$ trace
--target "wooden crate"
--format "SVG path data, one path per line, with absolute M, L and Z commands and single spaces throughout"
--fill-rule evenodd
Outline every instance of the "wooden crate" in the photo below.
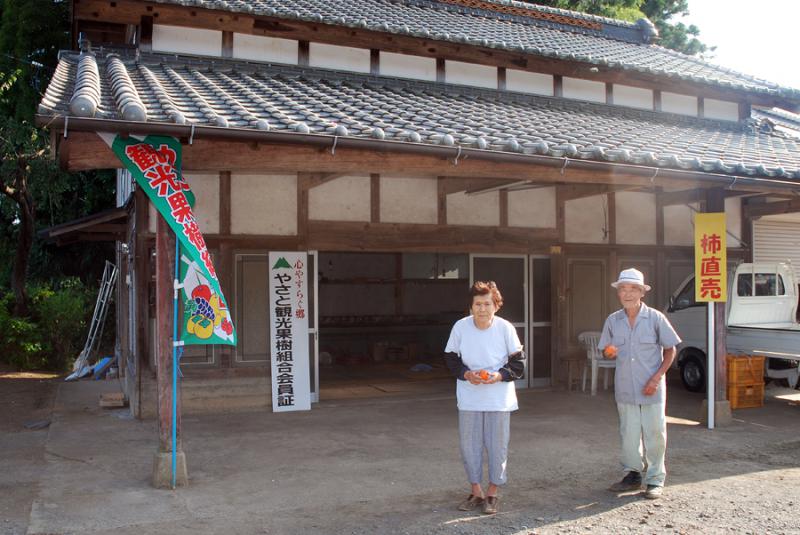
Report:
M 728 385 L 728 399 L 730 403 L 731 409 L 760 407 L 764 404 L 764 385 L 763 381 L 757 384 L 741 385 Z
M 763 384 L 764 368 L 764 356 L 732 355 L 727 356 L 727 377 L 728 385 L 744 385 Z

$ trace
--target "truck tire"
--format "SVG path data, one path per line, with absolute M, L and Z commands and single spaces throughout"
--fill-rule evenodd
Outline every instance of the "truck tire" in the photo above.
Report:
M 706 377 L 705 366 L 702 359 L 699 355 L 692 353 L 682 360 L 680 366 L 681 378 L 686 389 L 692 392 L 705 392 L 706 388 Z

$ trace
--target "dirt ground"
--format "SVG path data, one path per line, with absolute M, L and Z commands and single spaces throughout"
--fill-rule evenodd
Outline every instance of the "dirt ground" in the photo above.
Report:
M 132 420 L 125 410 L 99 409 L 99 394 L 119 390 L 115 381 L 67 383 L 42 377 L 19 377 L 0 372 L 0 398 L 5 408 L 0 417 L 0 534 L 154 534 L 158 533 L 305 534 L 470 534 L 631 533 L 800 533 L 800 391 L 769 386 L 765 407 L 735 411 L 733 425 L 710 431 L 696 423 L 702 396 L 687 393 L 670 378 L 668 478 L 664 499 L 650 502 L 637 493 L 616 495 L 604 489 L 620 476 L 617 461 L 616 412 L 611 391 L 592 397 L 587 393 L 546 390 L 520 391 L 520 410 L 513 415 L 508 485 L 501 490 L 500 513 L 492 517 L 454 510 L 467 491 L 458 451 L 455 400 L 452 391 L 368 399 L 323 401 L 309 412 L 292 414 L 246 413 L 184 417 L 184 442 L 191 485 L 174 491 L 153 489 L 148 482 L 157 443 L 155 422 Z M 25 428 L 49 420 L 49 428 Z

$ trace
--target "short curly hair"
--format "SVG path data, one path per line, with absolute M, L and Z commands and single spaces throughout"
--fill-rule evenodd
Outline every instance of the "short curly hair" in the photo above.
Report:
M 471 309 L 474 296 L 481 296 L 490 295 L 497 311 L 499 311 L 503 304 L 503 299 L 501 294 L 494 281 L 475 281 L 471 287 L 469 293 L 469 304 Z

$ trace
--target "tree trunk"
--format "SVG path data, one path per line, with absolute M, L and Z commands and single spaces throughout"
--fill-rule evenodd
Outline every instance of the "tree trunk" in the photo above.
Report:
M 29 315 L 28 297 L 26 285 L 27 272 L 34 235 L 34 227 L 35 213 L 33 199 L 28 190 L 22 190 L 17 198 L 19 210 L 20 226 L 19 239 L 17 247 L 12 277 L 12 285 L 15 297 L 14 316 L 25 317 Z

